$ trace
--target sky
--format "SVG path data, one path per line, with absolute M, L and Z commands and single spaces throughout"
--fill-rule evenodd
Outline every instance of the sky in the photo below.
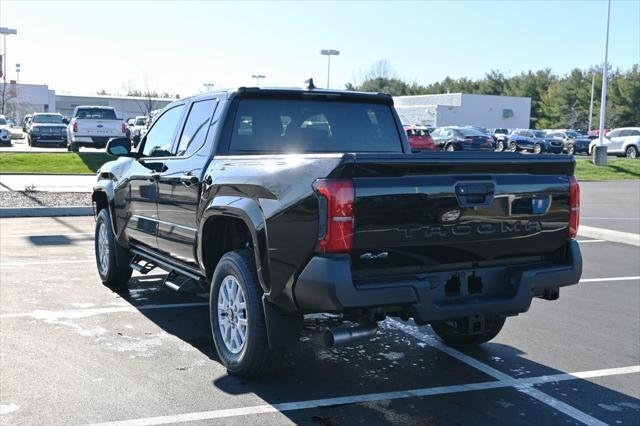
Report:
M 607 4 L 605 0 L 577 1 L 388 1 L 322 2 L 300 1 L 275 2 L 169 1 L 54 1 L 0 0 L 0 26 L 18 29 L 18 34 L 7 37 L 7 79 L 15 79 L 15 63 L 21 63 L 20 83 L 47 84 L 58 93 L 94 94 L 99 90 L 122 94 L 129 88 L 153 90 L 186 96 L 204 91 L 203 83 L 212 83 L 218 88 L 256 85 L 251 74 L 264 74 L 263 86 L 300 86 L 310 76 L 320 88 L 326 86 L 328 57 L 320 55 L 320 49 L 338 49 L 341 55 L 332 58 L 330 87 L 342 89 L 347 82 L 359 82 L 375 62 L 387 59 L 400 79 L 421 84 L 429 84 L 450 77 L 480 78 L 494 68 L 510 75 L 549 67 L 558 75 L 603 62 Z M 625 70 L 640 62 L 640 0 L 613 0 L 611 6 L 609 61 L 613 67 Z

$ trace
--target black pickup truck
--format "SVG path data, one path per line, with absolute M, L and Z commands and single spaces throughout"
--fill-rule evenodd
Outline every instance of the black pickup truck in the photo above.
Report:
M 202 95 L 172 103 L 158 116 L 134 153 L 128 139 L 111 139 L 106 150 L 119 158 L 102 166 L 92 196 L 96 217 L 95 247 L 98 272 L 105 286 L 125 286 L 134 269 L 144 274 L 157 267 L 167 271 L 166 285 L 178 291 L 199 286 L 210 289 L 210 320 L 214 343 L 222 363 L 232 373 L 245 376 L 261 375 L 278 363 L 286 347 L 297 343 L 307 314 L 327 313 L 326 317 L 343 319 L 342 325 L 325 331 L 327 344 L 345 344 L 374 335 L 378 323 L 388 316 L 430 325 L 446 343 L 455 346 L 484 343 L 500 332 L 506 318 L 527 311 L 534 297 L 557 300 L 560 287 L 578 283 L 583 268 L 576 236 L 579 217 L 579 187 L 574 175 L 575 161 L 569 156 L 482 152 L 429 152 L 413 155 L 389 95 L 316 89 L 311 86 L 305 89 L 244 88 Z

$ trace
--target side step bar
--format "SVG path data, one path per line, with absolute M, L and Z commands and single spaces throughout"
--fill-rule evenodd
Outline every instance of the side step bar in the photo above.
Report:
M 168 272 L 164 280 L 164 284 L 169 288 L 176 291 L 191 291 L 199 289 L 203 290 L 207 288 L 208 281 L 199 274 L 160 256 L 135 247 L 130 249 L 134 256 L 131 261 L 130 266 L 145 276 L 152 270 L 158 267 Z

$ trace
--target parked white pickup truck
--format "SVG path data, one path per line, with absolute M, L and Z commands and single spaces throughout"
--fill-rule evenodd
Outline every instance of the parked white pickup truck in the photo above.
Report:
M 68 140 L 68 150 L 77 152 L 80 146 L 99 148 L 104 148 L 110 138 L 126 137 L 127 126 L 122 119 L 118 118 L 114 108 L 105 106 L 77 106 L 74 110 L 73 116 L 67 128 Z

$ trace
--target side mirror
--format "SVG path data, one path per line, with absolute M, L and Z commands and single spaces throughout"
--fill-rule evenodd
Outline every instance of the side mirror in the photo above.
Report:
M 62 122 L 64 123 L 62 124 L 69 124 L 69 120 L 67 118 L 63 118 Z
M 110 155 L 118 157 L 125 156 L 130 156 L 131 152 L 131 141 L 127 138 L 114 138 L 109 140 L 106 147 L 106 152 Z

